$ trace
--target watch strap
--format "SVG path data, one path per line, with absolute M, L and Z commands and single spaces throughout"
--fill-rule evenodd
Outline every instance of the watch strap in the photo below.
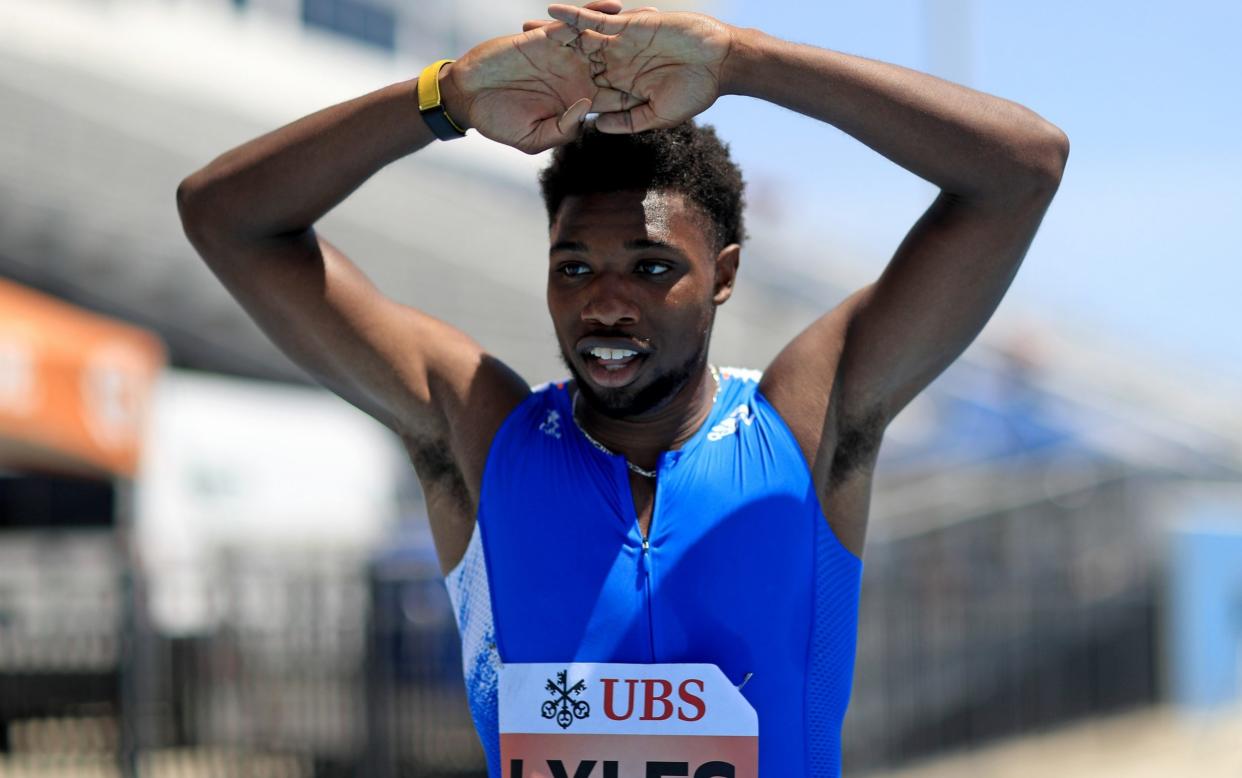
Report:
M 418 78 L 418 97 L 420 114 L 439 140 L 450 140 L 464 136 L 465 132 L 451 117 L 444 108 L 439 87 L 439 73 L 444 66 L 456 60 L 442 59 L 425 67 Z

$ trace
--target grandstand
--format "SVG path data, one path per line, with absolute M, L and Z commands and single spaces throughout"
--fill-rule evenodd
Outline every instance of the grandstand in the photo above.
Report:
M 1242 474 L 1242 415 L 1236 411 L 1239 388 L 1146 358 L 1142 351 L 1005 304 L 979 341 L 897 419 L 884 443 L 873 501 L 854 700 L 845 733 L 847 767 L 861 774 L 1077 722 L 1089 728 L 956 758 L 951 770 L 1021 776 L 990 765 L 1031 762 L 1068 778 L 1088 770 L 1122 774 L 1196 748 L 1228 750 L 1231 734 L 1179 740 L 1164 675 L 1166 540 L 1186 501 L 1206 484 L 1235 483 Z M 336 34 L 332 13 L 296 15 L 282 2 L 21 2 L 7 4 L 0 48 L 0 276 L 159 333 L 182 381 L 201 371 L 287 388 L 310 381 L 270 345 L 199 261 L 181 233 L 173 197 L 180 179 L 226 148 L 315 109 L 412 75 L 428 56 L 426 36 L 393 19 L 352 38 Z M 102 590 L 110 608 L 88 655 L 97 688 L 88 707 L 38 706 L 66 684 L 60 659 L 45 668 L 28 648 L 17 665 L 0 661 L 0 776 L 76 747 L 84 774 L 128 748 L 119 765 L 170 765 L 166 773 L 307 775 L 476 774 L 482 759 L 465 715 L 450 617 L 419 515 L 417 485 L 407 472 L 389 537 L 348 555 L 319 547 L 307 562 L 255 549 L 243 527 L 211 550 L 204 580 L 222 581 L 215 626 L 175 634 L 149 622 L 141 606 L 142 568 L 120 573 L 121 558 L 85 563 L 83 576 L 111 575 L 110 583 L 62 586 L 66 599 Z M 540 161 L 474 138 L 400 161 L 375 177 L 323 221 L 322 228 L 390 295 L 461 326 L 533 383 L 562 373 L 544 304 L 545 218 L 533 179 Z M 754 222 L 738 292 L 722 313 L 712 348 L 716 363 L 760 366 L 803 326 L 868 278 L 853 267 L 831 263 L 797 272 L 781 257 L 808 254 L 807 246 Z M 1110 761 L 1091 747 L 1101 733 L 1144 744 L 1141 762 Z M 120 690 L 121 639 L 140 646 L 150 664 Z M 37 566 L 14 561 L 1 567 L 13 592 L 38 586 Z M 466 15 L 441 20 L 443 41 L 499 32 L 474 29 Z M 247 618 L 251 590 L 285 603 L 259 621 Z M 78 540 L 57 559 L 105 559 L 99 542 Z M 0 597 L 0 633 L 17 634 L 22 612 Z M 420 230 L 412 215 L 478 227 L 453 232 Z M 883 775 L 919 778 L 951 774 L 935 764 Z M 513 19 L 539 13 L 515 4 Z M 83 606 L 51 599 L 48 610 Z M 1096 717 L 1130 710 L 1113 724 Z M 1237 733 L 1228 722 L 1210 731 Z

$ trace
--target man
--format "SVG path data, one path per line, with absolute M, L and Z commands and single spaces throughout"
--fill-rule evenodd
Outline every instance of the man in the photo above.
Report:
M 836 775 L 853 662 L 859 579 L 873 468 L 884 430 L 895 415 L 973 341 L 1008 288 L 1060 181 L 1069 146 L 1064 133 L 1022 106 L 900 67 L 787 42 L 696 14 L 623 11 L 614 0 L 579 7 L 552 5 L 549 21 L 528 22 L 522 34 L 481 43 L 451 64 L 304 118 L 228 152 L 182 182 L 177 197 L 187 235 L 212 269 L 277 344 L 324 384 L 392 428 L 404 441 L 425 491 L 435 544 L 457 609 L 471 706 L 494 776 L 500 775 L 496 721 L 496 669 L 506 662 L 712 662 L 739 686 L 759 715 L 759 769 L 765 776 Z M 572 381 L 534 389 L 454 327 L 385 298 L 312 225 L 384 164 L 467 129 L 531 153 L 559 146 L 542 180 L 550 217 L 549 310 Z M 709 367 L 707 350 L 715 309 L 731 295 L 741 253 L 741 179 L 712 133 L 686 123 L 725 93 L 762 98 L 833 125 L 942 189 L 877 281 L 856 292 L 801 333 L 760 374 Z M 582 125 L 588 112 L 598 113 L 594 131 Z

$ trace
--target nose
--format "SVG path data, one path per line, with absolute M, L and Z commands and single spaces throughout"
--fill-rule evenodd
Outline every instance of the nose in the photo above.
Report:
M 626 291 L 624 283 L 616 280 L 601 278 L 593 286 L 592 293 L 582 310 L 581 317 L 584 322 L 606 327 L 630 326 L 639 323 L 639 310 L 633 299 Z

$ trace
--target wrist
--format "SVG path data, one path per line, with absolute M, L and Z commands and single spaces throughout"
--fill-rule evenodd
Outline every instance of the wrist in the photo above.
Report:
M 762 59 L 762 49 L 768 36 L 760 30 L 753 28 L 730 27 L 730 46 L 721 68 L 721 81 L 720 94 L 741 95 L 753 95 L 755 90 L 754 82 L 756 73 L 756 66 Z
M 453 62 L 445 65 L 440 69 L 438 76 L 438 82 L 441 98 L 441 104 L 445 111 L 455 124 L 463 130 L 467 130 L 472 126 L 468 117 L 468 108 L 469 102 L 452 75 L 457 63 Z

